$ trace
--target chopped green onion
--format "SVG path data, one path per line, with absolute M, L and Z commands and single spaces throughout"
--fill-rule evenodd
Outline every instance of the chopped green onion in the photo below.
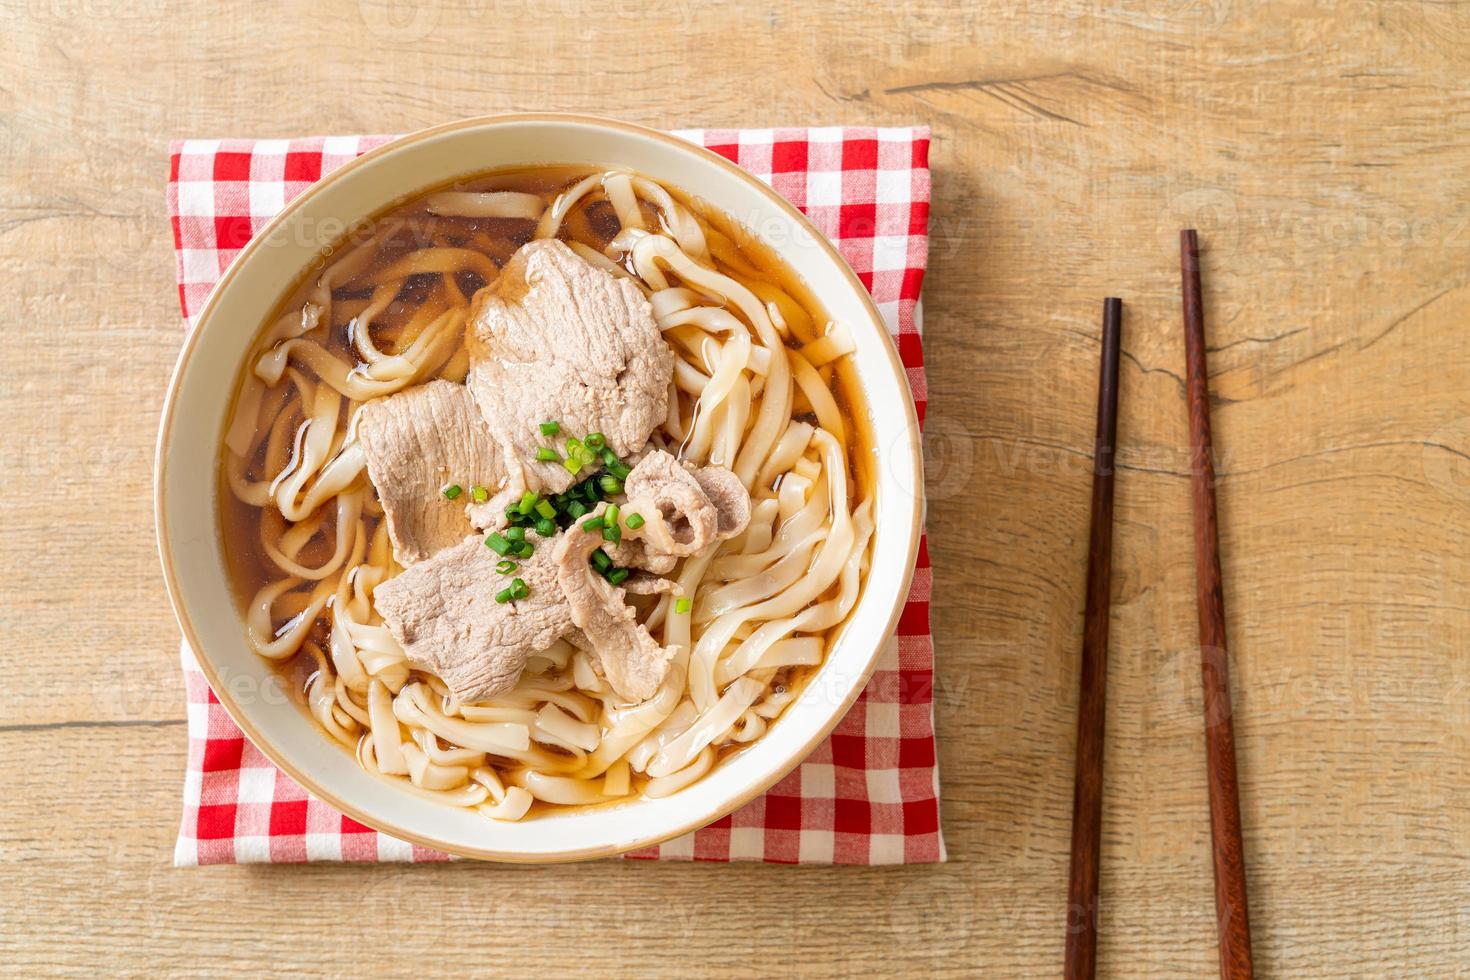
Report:
M 622 567 L 612 569 L 606 574 L 606 578 L 611 584 L 616 585 L 627 579 L 630 573 L 629 569 Z
M 517 563 L 509 559 L 505 559 L 497 563 L 496 570 L 499 574 L 504 575 L 513 573 L 518 567 Z
M 620 507 L 616 504 L 609 504 L 604 515 L 604 524 L 608 526 L 616 526 L 620 518 Z
M 504 536 L 497 532 L 489 535 L 485 540 L 485 544 L 497 554 L 503 557 L 507 555 L 511 549 L 511 545 L 508 539 Z
M 535 524 L 535 530 L 540 536 L 549 538 L 554 536 L 557 532 L 557 527 L 554 520 L 547 518 L 543 518 Z
M 463 491 L 461 486 L 457 484 L 453 484 L 444 488 L 442 491 L 443 496 L 449 500 L 453 500 L 460 496 Z
M 479 485 L 471 487 L 471 495 L 474 501 L 478 503 L 482 503 L 488 500 L 490 495 L 488 489 Z
M 510 527 L 505 530 L 504 535 L 508 541 L 519 542 L 525 540 L 525 527 Z
M 591 562 L 599 572 L 604 572 L 612 566 L 612 559 L 603 549 L 597 548 L 590 556 Z
M 595 451 L 601 451 L 606 445 L 606 438 L 601 432 L 594 432 L 587 435 L 585 441 L 585 445 L 589 448 Z
M 528 490 L 523 495 L 518 504 L 518 509 L 521 514 L 529 514 L 539 500 L 539 495 L 534 492 Z
M 530 593 L 529 587 L 522 578 L 516 577 L 511 584 L 511 592 L 512 598 L 519 599 L 525 599 Z
M 635 512 L 629 515 L 624 522 L 629 529 L 638 529 L 644 525 L 645 520 L 640 513 Z
M 675 610 L 676 614 L 686 614 L 690 612 L 692 607 L 692 599 L 685 597 L 680 597 L 675 602 Z
M 560 431 L 560 427 L 559 422 L 552 420 L 539 423 L 539 430 L 543 436 L 556 436 Z
M 600 450 L 600 455 L 602 460 L 605 464 L 610 466 L 619 461 L 615 452 L 610 447 L 605 447 Z
M 583 516 L 588 512 L 588 507 L 580 501 L 576 500 L 570 500 L 566 506 L 566 513 L 574 520 Z
M 561 458 L 556 451 L 548 447 L 539 447 L 536 453 L 536 460 L 543 462 L 560 462 Z
M 604 526 L 602 533 L 603 540 L 618 544 L 621 540 L 621 528 L 615 524 Z
M 495 594 L 495 602 L 502 604 L 509 602 L 513 597 L 512 588 L 507 588 L 501 590 Z
M 632 469 L 622 462 L 616 460 L 607 465 L 608 472 L 619 480 L 626 480 Z
M 516 551 L 516 555 L 520 558 L 524 559 L 532 557 L 534 553 L 534 547 L 530 541 L 522 541 L 517 546 Z
M 546 519 L 553 519 L 556 515 L 556 508 L 548 501 L 543 500 L 538 502 L 534 509 L 537 514 Z
M 602 476 L 599 480 L 599 486 L 603 493 L 610 495 L 621 493 L 623 490 L 623 482 L 616 477 L 608 474 Z
M 581 527 L 585 530 L 594 532 L 600 530 L 604 527 L 604 521 L 603 517 L 593 517 L 582 522 Z
M 582 469 L 583 465 L 580 461 L 570 456 L 563 460 L 562 464 L 565 469 L 572 474 L 575 475 Z

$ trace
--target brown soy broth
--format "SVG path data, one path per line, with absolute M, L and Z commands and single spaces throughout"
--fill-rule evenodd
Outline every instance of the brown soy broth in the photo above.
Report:
M 599 170 L 585 167 L 548 166 L 492 172 L 458 180 L 414 194 L 357 228 L 306 269 L 277 306 L 261 333 L 287 315 L 299 315 L 315 282 L 332 262 L 376 238 L 373 255 L 356 275 L 333 287 L 333 322 L 319 326 L 316 336 L 333 355 L 356 364 L 351 320 L 374 300 L 373 287 L 361 285 L 414 251 L 428 247 L 465 248 L 483 254 L 497 270 L 534 235 L 535 222 L 529 220 L 431 215 L 425 198 L 440 191 L 513 191 L 538 193 L 553 201 L 556 194 Z M 262 547 L 262 511 L 239 500 L 231 491 L 223 453 L 219 470 L 219 516 L 228 571 L 242 611 L 261 587 L 283 576 Z M 733 243 L 739 258 L 757 271 L 759 278 L 782 290 L 810 316 L 820 335 L 829 318 L 807 285 L 744 228 L 685 193 L 669 189 L 678 200 Z M 829 387 L 848 426 L 846 445 L 853 507 L 871 495 L 874 484 L 874 447 L 855 370 L 845 363 L 830 373 Z M 373 340 L 381 351 L 393 352 L 404 329 L 425 303 L 442 301 L 444 287 L 435 275 L 409 277 L 373 322 Z M 576 208 L 563 222 L 558 237 L 603 251 L 621 229 L 612 205 L 603 201 Z M 318 532 L 296 558 L 302 564 L 313 568 L 328 559 L 335 549 L 335 504 L 329 501 Z M 316 665 L 304 651 L 277 666 L 298 693 Z M 265 439 L 244 476 L 249 481 L 272 480 L 276 474 L 265 472 Z M 783 683 L 798 694 L 820 667 L 790 669 Z M 460 273 L 455 284 L 467 298 L 487 284 L 483 275 Z M 331 603 L 313 628 L 312 639 L 324 646 L 330 627 Z M 640 200 L 647 227 L 659 228 L 659 214 Z M 715 262 L 720 271 L 739 280 L 749 280 L 749 273 Z M 743 750 L 744 744 L 721 747 L 717 765 Z M 845 627 L 839 624 L 823 638 L 827 652 Z M 381 518 L 367 510 L 363 515 L 371 532 Z M 308 365 L 293 363 L 292 368 L 317 381 Z M 308 580 L 297 588 L 307 593 L 317 584 Z M 634 773 L 635 792 L 646 779 Z M 343 416 L 354 407 L 344 399 Z M 256 436 L 274 421 L 267 418 Z M 544 808 L 538 801 L 531 814 Z

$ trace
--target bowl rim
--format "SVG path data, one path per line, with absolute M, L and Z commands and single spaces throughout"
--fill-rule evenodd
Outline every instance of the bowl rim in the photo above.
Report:
M 665 842 L 717 821 L 765 792 L 801 764 L 846 715 L 866 687 L 908 600 L 920 544 L 924 494 L 924 478 L 917 410 L 898 349 L 870 293 L 834 245 L 799 209 L 757 177 L 706 147 L 662 130 L 590 114 L 555 112 L 526 112 L 482 115 L 431 126 L 392 139 L 360 155 L 317 180 L 256 231 L 221 274 L 183 342 L 165 392 L 153 465 L 155 537 L 170 605 L 200 669 L 226 713 L 267 759 L 310 793 L 357 822 L 404 841 L 458 857 L 517 864 L 551 864 L 611 857 Z M 222 680 L 198 635 L 178 581 L 169 529 L 165 471 L 180 386 L 205 329 L 216 316 L 227 284 L 275 232 L 324 188 L 382 156 L 397 152 L 407 145 L 468 129 L 528 123 L 568 124 L 615 130 L 658 142 L 726 171 L 753 189 L 805 233 L 845 277 L 880 336 L 889 369 L 900 382 L 908 473 L 896 472 L 894 479 L 906 478 L 912 490 L 905 571 L 890 598 L 885 625 L 851 688 L 807 741 L 787 754 L 781 763 L 716 807 L 672 827 L 624 842 L 536 854 L 452 843 L 365 812 L 361 806 L 322 786 L 292 763 L 283 748 L 264 738 Z M 748 228 L 744 229 L 779 255 L 780 251 Z M 858 602 L 869 598 L 865 589 Z M 888 465 L 904 461 L 888 458 Z

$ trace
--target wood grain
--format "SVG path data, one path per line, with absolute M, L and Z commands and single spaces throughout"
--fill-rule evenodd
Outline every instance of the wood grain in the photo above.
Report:
M 1249 922 L 1247 878 L 1241 820 L 1220 550 L 1203 300 L 1200 247 L 1196 229 L 1180 232 L 1187 415 L 1190 429 L 1191 487 L 1201 663 L 1202 701 L 1220 975 L 1223 980 L 1251 980 L 1254 974 Z
M 1061 967 L 1100 295 L 1129 298 L 1119 433 L 1099 974 L 1196 977 L 1214 971 L 1215 945 L 1175 256 L 1177 229 L 1196 225 L 1213 247 L 1206 291 L 1225 591 L 1256 966 L 1262 975 L 1447 976 L 1470 974 L 1470 498 L 1470 399 L 1463 327 L 1470 318 L 1470 5 L 1436 0 L 1330 4 L 1147 0 L 869 5 L 491 0 L 327 0 L 309 7 L 158 0 L 5 0 L 0 91 L 0 331 L 8 360 L 0 378 L 0 628 L 12 677 L 0 706 L 0 965 L 19 974 L 429 973 L 472 968 L 598 973 L 1052 975 Z M 184 751 L 176 634 L 152 547 L 150 463 L 160 399 L 181 338 L 164 192 L 170 137 L 404 131 L 466 115 L 521 109 L 585 110 L 665 127 L 928 123 L 934 127 L 934 234 L 925 302 L 940 765 L 950 863 L 939 868 L 851 869 L 595 865 L 554 868 L 169 868 Z

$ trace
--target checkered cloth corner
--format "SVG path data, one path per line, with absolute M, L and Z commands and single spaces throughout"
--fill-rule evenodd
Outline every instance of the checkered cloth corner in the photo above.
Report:
M 701 830 L 627 856 L 640 859 L 759 860 L 777 863 L 887 864 L 944 861 L 940 824 L 932 701 L 934 666 L 928 611 L 932 576 L 926 545 L 921 542 L 914 582 L 895 635 L 888 639 L 874 677 L 833 733 L 799 767 L 760 798 Z M 833 241 L 873 296 L 899 349 L 922 421 L 927 398 L 922 357 L 920 292 L 926 261 L 930 186 L 928 129 L 916 128 L 810 128 L 685 130 L 676 134 L 720 154 L 760 178 L 802 210 Z M 176 865 L 326 860 L 417 861 L 444 859 L 444 855 L 376 832 L 337 812 L 278 771 L 231 722 L 186 647 L 181 654 L 186 684 L 189 743 L 182 824 L 174 855 Z M 180 302 L 191 327 L 219 276 L 254 233 L 313 181 L 390 138 L 349 136 L 282 140 L 187 140 L 172 145 L 167 201 L 175 239 Z

